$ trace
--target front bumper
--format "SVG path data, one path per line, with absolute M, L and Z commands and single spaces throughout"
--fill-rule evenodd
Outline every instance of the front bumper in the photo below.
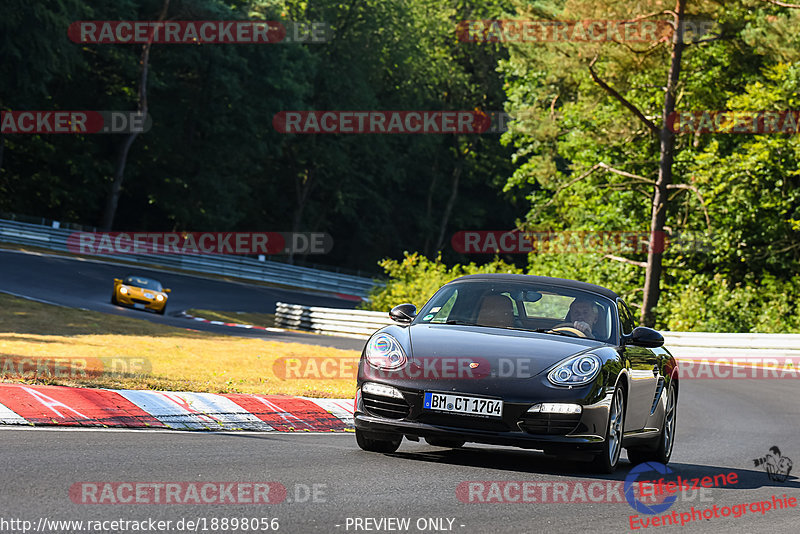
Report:
M 604 392 L 600 399 L 591 404 L 583 404 L 582 413 L 570 421 L 566 418 L 554 416 L 552 421 L 541 419 L 547 414 L 530 414 L 526 411 L 537 402 L 550 402 L 554 399 L 541 399 L 522 402 L 504 401 L 503 417 L 494 419 L 422 410 L 423 391 L 399 389 L 405 398 L 396 400 L 394 408 L 384 399 L 376 399 L 374 395 L 367 395 L 366 403 L 360 388 L 354 416 L 354 424 L 357 429 L 371 436 L 402 435 L 418 438 L 437 437 L 469 442 L 511 446 L 550 451 L 599 451 L 603 446 L 613 390 Z M 408 407 L 404 412 L 399 409 L 404 401 Z M 556 402 L 566 402 L 563 398 Z
M 141 297 L 133 296 L 129 293 L 124 295 L 117 291 L 116 298 L 119 305 L 135 308 L 137 308 L 137 304 L 143 305 L 144 309 L 157 312 L 161 311 L 166 306 L 167 298 L 160 302 L 154 299 L 148 299 Z

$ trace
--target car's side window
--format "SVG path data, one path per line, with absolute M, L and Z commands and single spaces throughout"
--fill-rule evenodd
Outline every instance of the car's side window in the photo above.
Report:
M 628 335 L 634 330 L 635 324 L 632 314 L 626 304 L 622 299 L 617 299 L 617 305 L 619 312 L 621 328 L 623 334 Z

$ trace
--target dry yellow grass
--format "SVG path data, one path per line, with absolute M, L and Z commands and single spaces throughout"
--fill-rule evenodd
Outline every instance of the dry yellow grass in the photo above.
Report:
M 301 378 L 284 379 L 272 372 L 275 361 L 290 358 L 341 358 L 357 361 L 359 352 L 316 346 L 232 337 L 166 326 L 142 320 L 52 306 L 0 294 L 0 376 L 5 381 L 93 387 L 190 391 L 225 393 L 256 393 L 348 398 L 355 394 L 355 380 L 351 378 L 323 379 Z

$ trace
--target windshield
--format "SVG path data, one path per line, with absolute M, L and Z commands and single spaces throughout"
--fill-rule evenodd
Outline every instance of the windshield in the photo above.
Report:
M 438 291 L 422 309 L 415 320 L 414 324 L 435 324 L 468 325 L 533 331 L 591 339 L 608 342 L 616 336 L 613 303 L 604 297 L 593 293 L 555 286 L 502 281 L 477 282 L 471 281 L 446 285 Z
M 127 276 L 124 280 L 123 284 L 141 288 L 146 289 L 150 289 L 156 291 L 162 291 L 162 287 L 161 283 L 155 280 L 150 279 L 141 277 L 133 276 Z

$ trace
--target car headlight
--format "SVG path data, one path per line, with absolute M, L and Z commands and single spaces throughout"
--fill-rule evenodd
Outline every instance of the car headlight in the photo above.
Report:
M 407 357 L 398 341 L 393 336 L 383 333 L 372 336 L 367 344 L 365 353 L 367 362 L 373 367 L 380 369 L 387 370 L 397 369 L 405 365 L 407 361 Z
M 548 379 L 552 384 L 563 386 L 583 385 L 593 380 L 597 375 L 601 367 L 601 363 L 600 358 L 593 354 L 587 354 L 569 358 L 563 361 L 548 373 Z
M 160 294 L 156 295 L 156 300 L 159 301 L 159 302 L 164 300 L 164 296 Z
M 124 286 L 122 286 L 119 291 L 120 291 L 121 294 L 127 294 L 128 292 L 128 288 Z

